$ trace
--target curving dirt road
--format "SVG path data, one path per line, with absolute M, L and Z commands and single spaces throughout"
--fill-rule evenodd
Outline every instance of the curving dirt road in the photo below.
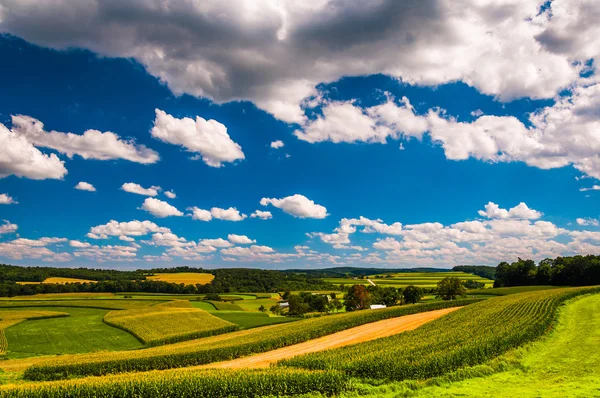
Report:
M 445 309 L 410 315 L 370 323 L 298 344 L 263 353 L 228 361 L 203 365 L 195 368 L 260 368 L 269 367 L 271 363 L 299 355 L 345 346 L 389 336 L 414 329 L 426 323 L 453 311 L 460 309 L 462 307 L 454 307 Z

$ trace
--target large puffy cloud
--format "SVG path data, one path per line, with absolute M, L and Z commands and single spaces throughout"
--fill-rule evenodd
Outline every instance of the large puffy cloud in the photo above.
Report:
M 530 209 L 524 202 L 518 203 L 520 204 L 508 210 L 500 208 L 498 205 L 492 202 L 490 202 L 485 206 L 485 210 L 479 210 L 478 213 L 480 216 L 485 217 L 492 219 L 537 219 L 541 217 L 542 213 L 533 209 Z
M 514 116 L 481 115 L 471 122 L 462 122 L 438 109 L 430 109 L 426 114 L 417 115 L 405 97 L 398 103 L 390 97 L 382 104 L 362 109 L 352 102 L 331 102 L 324 105 L 321 116 L 317 116 L 294 133 L 299 139 L 312 143 L 324 141 L 338 142 L 350 142 L 384 143 L 389 139 L 420 139 L 425 134 L 429 134 L 433 142 L 443 148 L 446 158 L 452 160 L 464 160 L 470 158 L 491 162 L 506 162 L 521 161 L 531 166 L 546 169 L 558 168 L 570 165 L 592 177 L 600 178 L 600 137 L 597 133 L 600 129 L 600 80 L 594 77 L 581 79 L 570 88 L 570 94 L 557 98 L 556 103 L 529 114 L 529 127 Z
M 163 3 L 159 6 L 152 2 L 83 1 L 74 6 L 68 2 L 52 1 L 43 3 L 12 0 L 2 0 L 2 17 L 0 29 L 38 44 L 60 49 L 84 47 L 108 56 L 132 57 L 144 64 L 149 72 L 167 83 L 174 92 L 206 97 L 218 102 L 247 99 L 281 119 L 290 122 L 304 122 L 302 100 L 316 93 L 315 87 L 318 83 L 335 81 L 341 77 L 383 73 L 413 84 L 436 85 L 448 82 L 462 81 L 504 101 L 519 97 L 550 98 L 578 77 L 582 61 L 598 56 L 600 45 L 597 25 L 598 3 L 570 0 L 556 0 L 540 14 L 540 0 L 473 0 L 383 1 L 362 3 L 330 0 L 315 2 L 274 2 L 269 0 L 236 2 L 206 1 L 200 4 L 191 0 Z
M 121 187 L 122 191 L 148 196 L 157 196 L 159 191 L 161 190 L 161 186 L 152 186 L 148 188 L 145 188 L 138 184 L 130 182 L 131 183 L 124 183 Z M 166 196 L 171 197 L 170 194 Z
M 37 147 L 45 147 L 53 149 L 65 154 L 70 158 L 77 154 L 85 159 L 110 160 L 115 159 L 123 159 L 138 163 L 147 164 L 156 163 L 160 158 L 156 152 L 142 145 L 137 145 L 132 141 L 125 141 L 113 132 L 101 132 L 97 130 L 88 130 L 81 135 L 53 131 L 49 132 L 45 131 L 43 123 L 37 119 L 27 116 L 19 115 L 12 117 L 13 126 L 12 131 Z
M 152 136 L 170 144 L 181 145 L 189 151 L 198 153 L 206 164 L 213 167 L 221 167 L 223 162 L 232 162 L 245 158 L 240 145 L 234 142 L 227 133 L 227 128 L 222 124 L 215 120 L 206 120 L 197 115 L 196 120 L 185 117 L 181 119 L 176 118 L 159 109 L 156 109 L 156 118 L 151 132 Z
M 171 232 L 169 228 L 161 227 L 150 221 L 141 221 L 135 220 L 127 222 L 119 222 L 115 220 L 112 220 L 104 225 L 95 226 L 91 228 L 88 237 L 95 239 L 105 239 L 111 236 L 142 236 L 151 233 L 167 233 Z
M 322 219 L 328 216 L 327 210 L 325 207 L 317 204 L 313 201 L 304 196 L 299 194 L 290 196 L 279 199 L 277 198 L 262 198 L 260 202 L 262 206 L 272 205 L 283 210 L 284 212 L 299 218 L 309 218 Z
M 172 216 L 183 216 L 183 213 L 175 207 L 164 201 L 154 198 L 150 197 L 145 199 L 144 203 L 142 204 L 141 209 L 146 211 L 157 217 L 162 218 Z
M 0 159 L 0 178 L 6 177 L 10 175 L 15 175 L 19 177 L 24 177 L 36 180 L 51 179 L 62 179 L 67 173 L 64 163 L 54 154 L 47 155 L 43 153 L 29 142 L 25 137 L 21 136 L 10 130 L 4 125 L 0 123 Z
M 212 220 L 213 218 L 218 219 L 235 222 L 244 220 L 248 216 L 242 213 L 237 209 L 232 207 L 225 209 L 214 207 L 210 210 L 204 210 L 195 206 L 186 209 L 192 211 L 191 215 L 193 220 L 198 220 L 207 222 Z

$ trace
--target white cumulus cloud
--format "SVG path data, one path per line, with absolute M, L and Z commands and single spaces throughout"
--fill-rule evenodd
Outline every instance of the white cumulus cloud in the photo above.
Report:
M 490 202 L 485 206 L 485 210 L 479 210 L 478 213 L 480 216 L 489 218 L 490 219 L 537 219 L 541 217 L 542 213 L 533 209 L 530 209 L 524 202 L 518 203 L 520 204 L 508 210 L 500 208 L 498 205 L 492 202 Z
M 277 198 L 262 198 L 260 202 L 262 206 L 272 205 L 283 210 L 284 212 L 299 218 L 309 218 L 322 219 L 328 216 L 327 210 L 325 207 L 317 204 L 313 201 L 304 196 L 299 194 L 290 196 L 279 199 Z
M 172 216 L 183 216 L 183 213 L 173 206 L 168 203 L 161 200 L 154 198 L 150 197 L 145 199 L 144 203 L 142 204 L 141 209 L 146 211 L 157 217 L 162 218 Z
M 150 221 L 141 221 L 135 220 L 127 222 L 119 222 L 115 220 L 112 220 L 104 225 L 95 226 L 91 228 L 88 237 L 95 239 L 105 239 L 111 236 L 142 236 L 151 233 L 166 233 L 171 232 L 169 228 L 161 227 Z
M 157 196 L 159 191 L 161 190 L 161 186 L 152 186 L 148 188 L 144 188 L 140 185 L 136 183 L 128 182 L 130 183 L 124 183 L 121 188 L 124 191 L 141 195 L 150 196 Z
M 82 190 L 86 191 L 95 192 L 96 190 L 96 189 L 92 184 L 82 181 L 81 181 L 77 184 L 76 184 L 74 188 L 78 190 Z
M 13 131 L 20 136 L 24 137 L 29 142 L 38 147 L 45 147 L 53 149 L 65 154 L 70 158 L 77 154 L 85 159 L 110 160 L 115 159 L 123 159 L 138 163 L 147 164 L 156 163 L 160 158 L 156 152 L 142 145 L 136 145 L 135 142 L 122 140 L 119 136 L 111 132 L 101 132 L 97 130 L 88 130 L 82 135 L 52 131 L 45 131 L 43 122 L 29 116 L 20 115 L 12 117 Z
M 277 140 L 272 142 L 271 141 L 270 147 L 274 149 L 278 149 L 284 147 L 284 145 L 283 141 L 279 140 Z
M 233 243 L 236 244 L 244 244 L 242 245 L 248 244 L 252 244 L 256 243 L 256 240 L 253 240 L 244 235 L 229 234 L 228 236 L 228 240 Z
M 237 160 L 244 159 L 244 154 L 240 146 L 231 139 L 227 132 L 227 128 L 222 124 L 215 120 L 206 120 L 197 115 L 196 120 L 185 117 L 181 119 L 176 118 L 159 109 L 156 109 L 156 118 L 151 132 L 152 136 L 161 140 L 167 143 L 183 146 L 187 151 L 199 153 L 206 164 L 212 167 L 221 167 L 224 162 L 233 162 Z
M 0 194 L 0 204 L 17 204 L 19 203 L 10 196 L 11 195 L 6 194 Z
M 263 220 L 270 219 L 272 218 L 272 213 L 268 211 L 265 211 L 257 210 L 251 214 L 251 217 L 254 218 L 259 218 Z
M 0 157 L 0 179 L 12 175 L 36 180 L 51 179 L 62 179 L 67 173 L 64 163 L 54 154 L 47 155 L 43 153 L 29 142 L 26 138 L 10 130 L 4 125 L 0 123 Z

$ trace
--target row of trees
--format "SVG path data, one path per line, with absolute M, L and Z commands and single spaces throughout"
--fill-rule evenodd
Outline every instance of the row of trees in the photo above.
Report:
M 586 256 L 558 257 L 555 259 L 543 259 L 538 265 L 532 260 L 524 260 L 520 258 L 516 261 L 510 264 L 506 262 L 501 262 L 496 268 L 494 287 L 503 287 L 533 285 L 578 286 L 600 285 L 600 256 L 590 255 Z
M 59 277 L 83 279 L 98 281 L 113 280 L 144 280 L 146 275 L 141 271 L 125 271 L 102 269 L 80 268 L 35 267 L 26 267 L 0 264 L 0 282 L 13 281 L 41 282 L 50 277 Z

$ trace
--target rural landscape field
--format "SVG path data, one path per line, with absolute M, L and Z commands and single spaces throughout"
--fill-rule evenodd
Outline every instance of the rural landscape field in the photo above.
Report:
M 356 398 L 360 397 L 509 398 L 600 398 L 600 0 L 0 0 L 0 398 Z
M 38 293 L 27 283 L 4 280 L 0 307 L 0 397 L 137 397 L 374 396 L 534 396 L 571 396 L 586 397 L 599 395 L 596 349 L 600 319 L 600 282 L 581 283 L 597 277 L 600 257 L 577 257 L 551 259 L 540 265 L 524 260 L 492 266 L 459 266 L 449 271 L 412 269 L 384 273 L 368 268 L 334 268 L 316 271 L 207 270 L 187 268 L 111 272 L 111 281 L 128 287 L 133 276 L 144 291 L 121 291 L 100 281 L 64 283 L 60 276 L 46 277 L 36 289 L 53 289 L 56 293 Z M 39 273 L 58 275 L 75 272 L 96 279 L 107 277 L 102 269 L 29 268 L 1 265 L 2 273 L 20 279 L 36 279 Z M 279 286 L 255 292 L 246 291 L 266 276 L 278 275 Z M 227 293 L 215 293 L 214 288 L 228 282 Z M 542 284 L 549 264 L 550 284 Z M 196 285 L 171 282 L 180 280 L 195 281 Z M 582 274 L 572 280 L 574 270 Z M 514 282 L 525 277 L 525 283 Z

